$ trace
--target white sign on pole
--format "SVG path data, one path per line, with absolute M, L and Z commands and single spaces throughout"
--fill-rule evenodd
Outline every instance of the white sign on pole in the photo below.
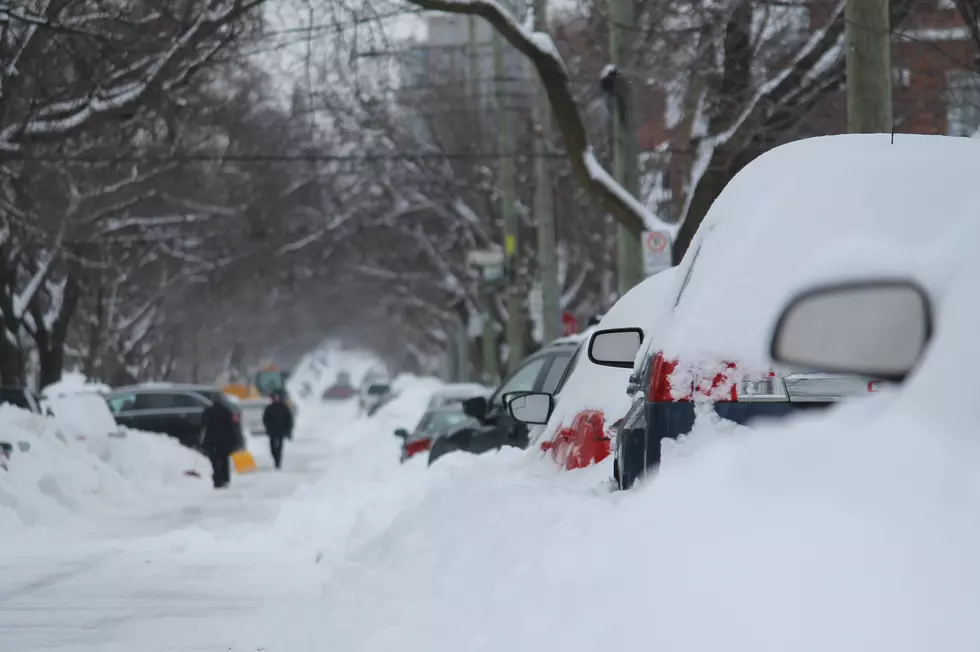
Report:
M 643 238 L 644 269 L 647 277 L 651 276 L 672 266 L 672 245 L 669 233 L 662 231 L 644 231 Z

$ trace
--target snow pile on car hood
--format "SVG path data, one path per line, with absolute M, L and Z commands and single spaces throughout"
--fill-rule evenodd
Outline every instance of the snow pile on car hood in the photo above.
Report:
M 759 371 L 769 368 L 768 348 L 772 325 L 786 298 L 811 279 L 815 264 L 845 239 L 860 243 L 865 256 L 873 249 L 914 244 L 919 252 L 966 209 L 976 204 L 975 170 L 980 166 L 980 143 L 966 139 L 901 134 L 891 144 L 889 135 L 844 135 L 806 139 L 778 147 L 757 158 L 736 175 L 713 204 L 679 267 L 673 295 L 685 287 L 662 338 L 664 353 L 693 364 L 735 360 L 745 369 Z M 836 258 L 838 275 L 863 264 L 861 255 L 848 263 Z
M 57 525 L 67 521 L 83 523 L 94 516 L 108 514 L 123 507 L 138 507 L 148 502 L 157 503 L 162 496 L 180 488 L 192 492 L 207 485 L 202 480 L 184 475 L 186 470 L 195 470 L 206 478 L 208 463 L 203 457 L 162 436 L 131 432 L 125 439 L 81 437 L 85 430 L 56 418 L 47 418 L 7 405 L 0 405 L 0 441 L 9 442 L 14 448 L 5 470 L 0 469 L 0 530 L 7 532 L 17 527 Z
M 576 415 L 585 410 L 597 410 L 604 413 L 607 426 L 611 425 L 628 411 L 632 400 L 625 394 L 630 370 L 596 365 L 588 359 L 587 350 L 583 349 L 580 353 L 570 376 L 561 390 L 560 397 L 547 426 L 538 436 L 537 440 L 551 440 L 559 429 L 569 426 Z M 664 327 L 664 318 L 672 304 L 669 292 L 675 273 L 675 268 L 670 268 L 648 278 L 621 297 L 596 326 L 594 330 L 629 327 L 643 327 L 645 342 L 656 341 L 658 332 Z

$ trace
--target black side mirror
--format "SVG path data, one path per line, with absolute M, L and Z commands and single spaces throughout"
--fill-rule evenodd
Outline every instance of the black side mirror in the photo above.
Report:
M 480 421 L 481 423 L 485 421 L 488 405 L 486 397 L 481 396 L 462 401 L 463 411 L 466 415 L 474 418 Z
M 395 436 L 400 438 L 405 439 L 409 436 L 409 432 L 403 428 L 399 428 L 394 431 Z

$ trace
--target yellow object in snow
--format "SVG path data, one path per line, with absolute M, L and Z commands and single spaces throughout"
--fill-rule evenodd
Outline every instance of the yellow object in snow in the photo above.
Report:
M 240 474 L 248 473 L 257 470 L 257 467 L 254 458 L 249 451 L 245 449 L 241 449 L 232 454 L 231 458 L 236 472 Z
M 257 389 L 253 386 L 249 386 L 244 384 L 227 384 L 222 389 L 223 393 L 234 396 L 240 399 L 249 399 L 260 398 L 261 396 Z

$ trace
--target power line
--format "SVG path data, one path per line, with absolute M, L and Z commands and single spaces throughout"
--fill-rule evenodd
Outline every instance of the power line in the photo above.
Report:
M 404 153 L 343 155 L 317 154 L 306 155 L 300 154 L 227 154 L 184 154 L 155 156 L 151 155 L 131 155 L 115 156 L 3 153 L 0 157 L 9 160 L 76 163 L 158 163 L 233 162 L 249 163 L 306 162 L 348 162 L 355 163 L 379 161 L 450 160 L 499 160 L 514 157 L 529 160 L 536 157 L 531 153 L 520 153 L 510 156 L 497 153 L 433 153 Z M 542 153 L 543 158 L 554 159 L 566 159 L 565 153 Z

